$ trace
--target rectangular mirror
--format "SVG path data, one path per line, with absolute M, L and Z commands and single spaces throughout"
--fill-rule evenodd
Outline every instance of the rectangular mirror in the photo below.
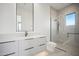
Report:
M 17 18 L 16 23 L 17 21 L 16 25 L 17 29 L 15 30 L 18 32 L 23 32 L 27 31 L 28 32 L 33 31 L 33 4 L 31 3 L 17 3 L 16 6 L 16 10 Z

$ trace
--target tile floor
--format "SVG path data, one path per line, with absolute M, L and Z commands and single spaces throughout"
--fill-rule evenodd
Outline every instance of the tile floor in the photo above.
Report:
M 79 56 L 79 47 L 77 45 L 76 47 L 74 43 L 74 46 L 73 43 L 67 43 L 66 45 L 60 44 L 58 44 L 57 48 L 55 48 L 54 52 L 51 52 L 47 50 L 42 51 L 34 55 L 37 56 Z
M 46 50 L 42 51 L 35 55 L 36 56 L 71 56 L 71 55 L 63 51 L 57 50 L 57 49 L 53 52 L 51 52 Z

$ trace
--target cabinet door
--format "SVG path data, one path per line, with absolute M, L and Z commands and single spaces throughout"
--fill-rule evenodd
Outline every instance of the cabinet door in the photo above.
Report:
M 41 38 L 37 38 L 36 42 L 37 41 L 36 53 L 37 52 L 39 52 L 46 49 L 47 38 L 45 37 L 39 37 Z
M 28 56 L 29 54 L 29 56 L 33 54 L 35 51 L 34 52 L 35 48 L 36 47 L 31 47 L 24 49 L 23 53 L 24 52 L 23 54 L 26 56 Z
M 38 41 L 39 45 L 43 45 L 47 43 L 47 38 L 45 37 L 42 37 L 38 38 Z
M 18 55 L 18 41 L 8 41 L 6 42 L 0 42 L 0 56 L 9 56 L 14 55 Z
M 35 47 L 34 46 L 34 42 L 35 44 L 34 40 L 36 39 L 33 38 L 29 38 L 31 39 L 26 39 L 22 41 L 22 53 L 24 56 L 31 55 L 32 54 Z
M 26 39 L 23 41 L 23 45 L 24 49 L 29 48 L 34 46 L 34 42 L 35 43 L 33 38 L 29 38 L 31 39 Z
M 46 50 L 46 44 L 44 43 L 42 44 L 40 44 L 37 48 L 38 52 L 45 50 Z

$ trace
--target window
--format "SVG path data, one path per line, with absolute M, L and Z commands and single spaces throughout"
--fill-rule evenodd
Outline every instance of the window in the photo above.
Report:
M 71 14 L 67 14 L 66 17 L 66 24 L 67 26 L 71 25 L 75 25 L 75 19 L 76 13 L 69 13 Z
M 21 16 L 17 16 L 17 31 L 20 32 L 21 32 L 21 24 L 22 26 Z

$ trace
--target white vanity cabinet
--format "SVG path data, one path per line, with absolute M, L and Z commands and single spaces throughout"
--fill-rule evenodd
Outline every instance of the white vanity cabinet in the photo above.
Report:
M 14 41 L 8 41 L 0 42 L 0 56 L 17 56 L 18 54 L 18 41 L 12 40 Z
M 0 39 L 0 56 L 30 56 L 36 54 L 36 53 L 46 49 L 46 45 L 47 41 L 46 42 L 47 38 L 46 36 L 33 36 L 27 37 L 23 37 L 23 35 L 19 36 L 15 35 L 14 37 L 10 37 L 13 35 L 6 35 L 8 36 L 4 35 L 6 36 L 1 36 Z
M 24 40 L 24 33 L 20 33 L 16 32 L 18 33 L 4 33 L 0 34 L 0 56 L 19 56 L 19 52 L 20 46 L 19 48 L 20 44 L 19 46 L 19 41 Z
M 21 41 L 22 43 L 21 42 L 22 47 L 20 48 L 22 48 L 21 52 L 22 50 L 22 55 L 24 56 L 28 56 L 29 54 L 29 56 L 41 51 L 46 49 L 46 43 L 47 43 L 46 39 L 47 41 L 46 37 L 38 37 L 34 38 L 29 38 Z

